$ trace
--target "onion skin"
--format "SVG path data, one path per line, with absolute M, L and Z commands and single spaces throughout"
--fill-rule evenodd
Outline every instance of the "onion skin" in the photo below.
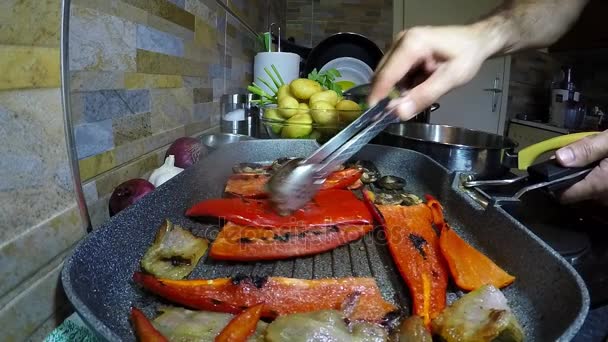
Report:
M 200 157 L 205 155 L 207 151 L 205 147 L 198 138 L 187 137 L 181 137 L 174 141 L 166 152 L 165 159 L 170 155 L 175 155 L 175 166 L 184 169 L 189 167 L 197 162 L 200 158 Z
M 144 179 L 138 178 L 126 181 L 117 186 L 114 190 L 109 201 L 109 213 L 111 217 L 141 199 L 141 198 L 155 189 L 155 185 Z

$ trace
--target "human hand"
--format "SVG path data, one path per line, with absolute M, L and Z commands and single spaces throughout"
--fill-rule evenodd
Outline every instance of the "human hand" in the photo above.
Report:
M 368 102 L 373 105 L 387 96 L 392 88 L 398 84 L 410 89 L 403 93 L 401 97 L 391 103 L 394 107 L 402 120 L 408 120 L 423 110 L 449 91 L 471 80 L 478 71 L 483 61 L 496 52 L 500 46 L 481 24 L 465 26 L 423 27 L 414 28 L 401 32 L 391 48 L 380 63 L 375 73 Z
M 557 159 L 562 166 L 571 167 L 582 167 L 594 162 L 601 160 L 598 166 L 595 167 L 584 179 L 565 190 L 560 196 L 560 202 L 567 204 L 587 200 L 595 200 L 605 205 L 608 205 L 608 130 L 598 134 L 584 138 L 576 142 L 558 150 L 556 154 Z

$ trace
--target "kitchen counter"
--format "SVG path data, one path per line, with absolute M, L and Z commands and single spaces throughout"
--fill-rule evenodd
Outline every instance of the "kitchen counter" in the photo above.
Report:
M 551 125 L 552 124 L 530 121 L 518 119 L 511 119 L 510 122 L 527 126 L 535 128 L 537 128 L 549 131 L 562 134 L 567 134 L 571 133 L 571 130 L 564 128 Z

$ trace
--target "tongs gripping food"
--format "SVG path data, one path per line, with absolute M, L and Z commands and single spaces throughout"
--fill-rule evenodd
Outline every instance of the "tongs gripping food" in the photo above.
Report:
M 305 160 L 297 159 L 287 163 L 272 176 L 268 183 L 270 198 L 279 214 L 287 214 L 302 207 L 312 199 L 330 173 L 336 170 L 339 166 L 350 158 L 390 124 L 399 121 L 398 117 L 394 114 L 392 108 L 387 108 L 391 98 L 386 98 L 366 111 L 357 119 L 323 145 Z

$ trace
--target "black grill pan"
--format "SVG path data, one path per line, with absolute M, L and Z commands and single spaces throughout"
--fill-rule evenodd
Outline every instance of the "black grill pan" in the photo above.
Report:
M 142 291 L 131 280 L 132 274 L 139 269 L 139 260 L 152 241 L 159 225 L 167 218 L 174 222 L 190 229 L 198 235 L 213 238 L 219 228 L 190 220 L 183 215 L 186 209 L 203 199 L 220 197 L 233 165 L 240 162 L 268 162 L 281 157 L 307 156 L 319 146 L 315 142 L 298 140 L 260 140 L 231 144 L 213 153 L 110 220 L 85 238 L 65 264 L 62 273 L 62 282 L 68 297 L 87 324 L 103 338 L 113 341 L 135 341 L 128 319 L 129 306 L 136 305 L 151 315 L 155 307 L 164 303 L 157 298 Z M 421 195 L 428 193 L 437 197 L 444 206 L 447 218 L 461 236 L 485 253 L 518 279 L 504 292 L 522 325 L 529 341 L 570 340 L 579 329 L 588 311 L 589 299 L 585 285 L 571 266 L 554 251 L 500 208 L 494 207 L 484 210 L 464 194 L 457 190 L 454 175 L 428 157 L 413 151 L 383 146 L 367 145 L 355 158 L 373 161 L 383 174 L 397 175 L 406 179 L 408 191 Z M 276 262 L 242 263 L 215 262 L 205 258 L 189 278 L 209 278 L 224 277 L 238 274 L 283 276 L 301 278 L 313 278 L 355 276 L 373 276 L 381 288 L 385 298 L 408 310 L 409 304 L 407 289 L 397 273 L 386 248 L 381 242 L 380 229 L 361 240 L 320 255 Z M 462 294 L 458 291 L 448 291 L 448 303 Z

